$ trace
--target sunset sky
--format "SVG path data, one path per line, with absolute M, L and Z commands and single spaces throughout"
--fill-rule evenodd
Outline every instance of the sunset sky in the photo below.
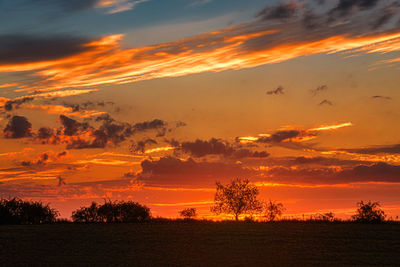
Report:
M 73 210 L 92 201 L 115 200 L 132 200 L 147 205 L 155 216 L 176 217 L 182 208 L 195 207 L 202 217 L 210 218 L 216 180 L 226 184 L 234 178 L 247 178 L 260 188 L 260 199 L 280 201 L 285 205 L 287 217 L 332 211 L 339 217 L 348 218 L 355 210 L 359 200 L 380 201 L 385 211 L 393 217 L 400 213 L 400 0 L 300 0 L 296 1 L 244 0 L 2 0 L 0 6 L 0 197 L 17 197 L 49 203 L 68 219 Z

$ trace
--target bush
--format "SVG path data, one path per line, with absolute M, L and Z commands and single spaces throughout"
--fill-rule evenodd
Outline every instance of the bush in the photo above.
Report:
M 180 211 L 179 210 L 179 215 L 182 217 L 184 217 L 184 219 L 189 220 L 195 218 L 197 216 L 197 212 L 196 208 L 187 208 L 185 209 L 184 209 Z
M 368 223 L 379 223 L 384 222 L 384 221 L 386 217 L 385 213 L 380 207 L 380 203 L 378 202 L 373 202 L 369 201 L 365 204 L 362 200 L 361 202 L 357 203 L 358 207 L 359 207 L 356 212 L 356 214 L 352 216 L 352 218 L 355 222 Z
M 0 199 L 0 224 L 38 224 L 51 223 L 55 222 L 60 213 L 54 209 L 50 208 L 48 204 L 44 205 L 42 202 L 28 201 L 24 201 L 17 198 L 11 199 Z
M 119 223 L 142 222 L 148 220 L 151 216 L 149 208 L 136 202 L 128 201 L 129 202 L 121 201 L 117 201 L 113 202 L 109 201 L 105 201 L 104 205 L 99 205 L 94 202 L 88 207 L 82 207 L 72 213 L 72 218 L 73 222 L 90 223 Z

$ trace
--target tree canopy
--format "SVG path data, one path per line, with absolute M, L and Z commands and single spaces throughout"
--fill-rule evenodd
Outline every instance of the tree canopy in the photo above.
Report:
M 216 183 L 216 191 L 214 199 L 215 204 L 211 207 L 211 211 L 216 214 L 224 213 L 233 215 L 236 221 L 239 221 L 239 216 L 244 214 L 253 215 L 253 214 L 261 211 L 262 207 L 261 202 L 256 198 L 259 194 L 259 190 L 255 185 L 251 184 L 249 180 L 245 179 L 243 180 L 238 179 L 231 181 L 231 183 L 224 185 L 219 182 Z

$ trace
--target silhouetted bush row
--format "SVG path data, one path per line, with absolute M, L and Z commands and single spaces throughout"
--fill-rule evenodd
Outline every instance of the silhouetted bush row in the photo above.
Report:
M 108 200 L 101 204 L 94 202 L 89 206 L 80 208 L 72 212 L 72 221 L 76 223 L 132 223 L 149 221 L 166 220 L 170 219 L 158 218 L 151 218 L 151 214 L 149 208 L 136 202 L 130 201 L 113 201 Z M 59 213 L 57 210 L 50 208 L 49 204 L 44 205 L 42 202 L 32 201 L 26 201 L 16 198 L 10 199 L 0 199 L 0 224 L 42 224 L 59 222 L 71 222 L 65 219 L 57 219 Z M 358 207 L 356 214 L 352 216 L 350 221 L 361 223 L 383 223 L 386 219 L 385 213 L 380 207 L 379 202 L 361 202 L 357 203 Z M 347 222 L 336 218 L 333 213 L 314 214 L 308 219 L 301 220 L 294 218 L 289 219 L 283 218 L 279 221 L 289 221 L 293 222 L 297 221 L 316 222 Z M 178 213 L 186 220 L 192 221 L 197 216 L 197 212 L 195 208 L 186 208 Z M 267 210 L 278 210 L 281 216 L 284 206 L 279 206 L 274 202 L 269 201 L 269 207 L 275 208 Z M 245 217 L 245 222 L 254 222 L 254 217 Z M 267 221 L 274 221 L 274 219 L 267 217 Z
M 44 205 L 42 202 L 30 201 L 24 201 L 20 199 L 16 198 L 10 199 L 0 199 L 0 224 L 38 224 L 51 223 L 55 222 L 60 213 L 54 209 L 50 208 L 48 204 Z
M 105 201 L 105 203 L 99 206 L 95 201 L 88 207 L 81 207 L 80 209 L 73 211 L 72 216 L 73 222 L 86 223 L 121 223 L 142 222 L 151 219 L 150 209 L 147 207 L 136 202 L 128 201 L 129 202 L 119 201 Z

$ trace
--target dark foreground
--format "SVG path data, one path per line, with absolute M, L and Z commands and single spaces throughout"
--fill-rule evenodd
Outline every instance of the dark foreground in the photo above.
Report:
M 217 223 L 195 222 L 154 222 L 142 224 L 66 224 L 19 226 L 0 226 L 0 265 L 95 265 L 114 266 L 118 265 L 141 266 L 308 266 L 312 265 L 327 266 L 359 265 L 372 266 L 400 266 L 400 224 L 365 225 L 346 223 L 337 223 L 327 224 L 323 223 L 283 222 L 262 224 L 252 223 Z

